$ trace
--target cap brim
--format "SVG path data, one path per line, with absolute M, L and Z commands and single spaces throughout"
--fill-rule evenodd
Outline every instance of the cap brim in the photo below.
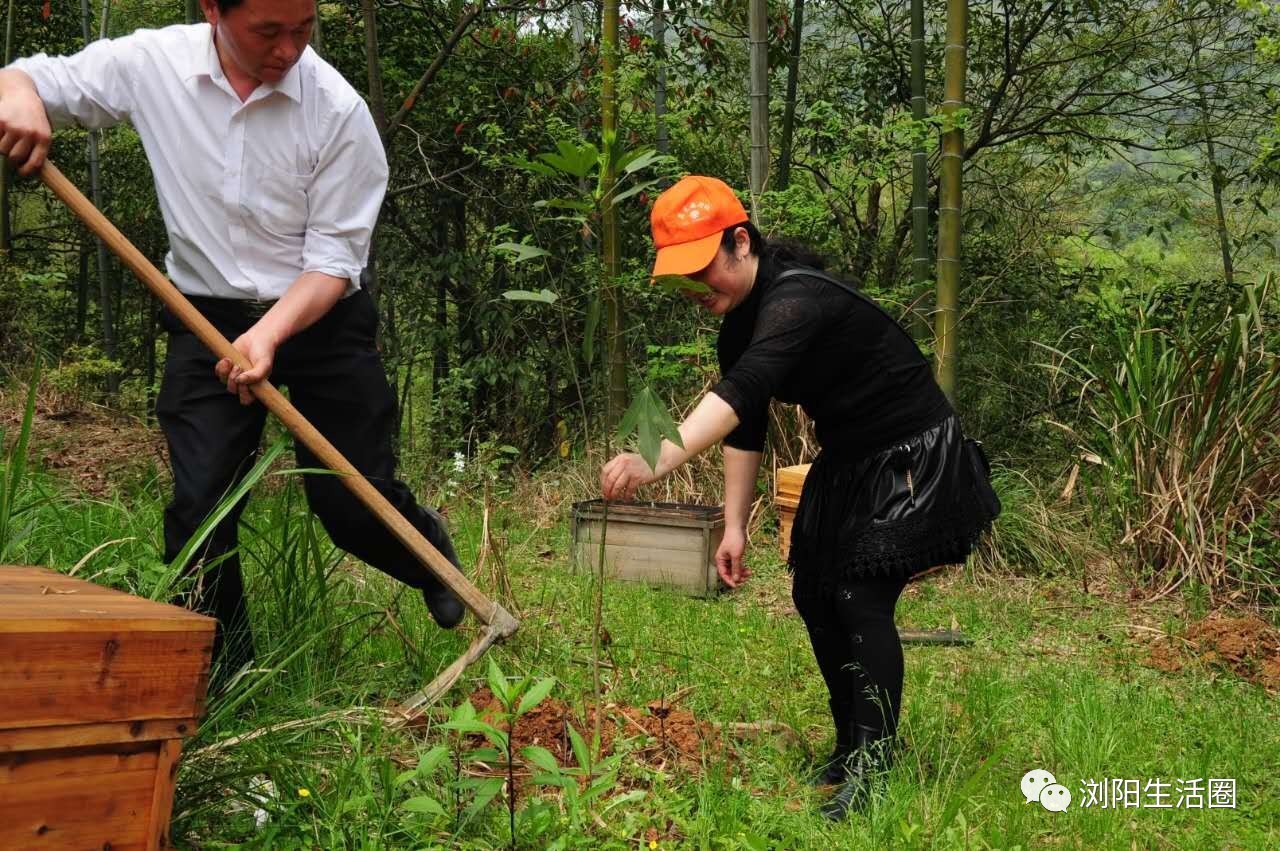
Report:
M 664 247 L 658 250 L 651 277 L 667 275 L 678 275 L 687 276 L 705 269 L 714 259 L 722 240 L 722 234 L 718 232 L 697 240 Z

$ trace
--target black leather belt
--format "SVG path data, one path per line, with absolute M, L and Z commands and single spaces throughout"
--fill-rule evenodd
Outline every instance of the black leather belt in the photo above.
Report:
M 201 313 L 225 316 L 239 315 L 245 318 L 255 321 L 259 320 L 276 304 L 278 300 L 242 299 L 220 298 L 207 296 L 187 295 L 186 297 Z
M 247 315 L 256 320 L 260 319 L 278 302 L 275 300 L 266 301 L 262 300 L 252 299 L 243 301 L 244 309 Z

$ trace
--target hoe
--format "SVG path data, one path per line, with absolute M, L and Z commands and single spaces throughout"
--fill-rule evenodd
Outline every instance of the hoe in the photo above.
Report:
M 489 599 L 420 534 L 291 403 L 281 392 L 266 380 L 250 386 L 253 393 L 282 423 L 332 471 L 338 473 L 344 485 L 421 561 L 422 565 L 450 588 L 485 626 L 465 652 L 424 688 L 406 699 L 400 706 L 401 724 L 418 716 L 457 681 L 466 667 L 480 658 L 491 645 L 513 634 L 520 623 L 497 602 Z M 161 301 L 217 356 L 227 358 L 246 370 L 251 364 L 204 318 L 178 290 L 51 162 L 46 161 L 39 174 L 41 181 L 80 218 Z

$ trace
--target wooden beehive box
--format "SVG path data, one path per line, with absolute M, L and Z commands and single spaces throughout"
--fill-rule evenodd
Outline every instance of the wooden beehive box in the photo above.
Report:
M 780 547 L 782 559 L 786 561 L 789 555 L 792 529 L 796 512 L 806 475 L 811 465 L 803 464 L 794 466 L 778 468 L 775 477 L 775 504 L 778 514 L 780 527 L 779 532 Z
M 604 536 L 606 577 L 662 585 L 694 596 L 712 596 L 721 589 L 714 558 L 724 533 L 724 508 L 668 503 L 630 503 L 609 505 L 607 527 L 603 524 L 604 504 L 600 499 L 575 504 L 572 522 L 574 569 L 581 572 L 592 572 L 598 563 L 602 531 Z
M 169 605 L 145 600 L 38 567 L 0 566 L 0 849 L 158 849 L 170 847 L 168 832 L 177 762 L 183 737 L 193 734 L 203 709 L 215 627 L 215 620 Z

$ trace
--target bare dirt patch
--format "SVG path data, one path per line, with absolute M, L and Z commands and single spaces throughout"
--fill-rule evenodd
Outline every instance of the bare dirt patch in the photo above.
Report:
M 86 494 L 99 498 L 119 493 L 157 472 L 167 480 L 169 467 L 166 446 L 159 429 L 135 418 L 92 405 L 70 409 L 38 400 L 34 415 L 28 456 L 31 466 L 42 466 L 73 483 Z M 15 440 L 22 423 L 24 394 L 11 393 L 0 396 L 0 424 L 9 442 Z
M 1149 665 L 1160 670 L 1175 673 L 1194 663 L 1222 669 L 1274 692 L 1280 690 L 1280 632 L 1254 614 L 1232 614 L 1216 612 L 1193 624 L 1180 636 L 1160 636 L 1150 644 L 1147 660 Z
M 628 759 L 658 770 L 677 768 L 696 773 L 702 769 L 704 756 L 721 753 L 733 758 L 724 748 L 725 740 L 715 724 L 698 719 L 691 711 L 656 701 L 644 707 L 607 703 L 603 709 L 601 728 L 601 757 L 612 756 L 622 740 L 631 740 Z M 519 753 L 527 746 L 538 745 L 550 751 L 561 766 L 570 767 L 577 765 L 569 733 L 570 725 L 589 743 L 594 723 L 594 706 L 580 712 L 561 699 L 547 698 L 516 721 L 512 747 L 518 761 L 517 775 L 520 781 L 526 781 L 532 772 L 519 762 Z M 509 733 L 501 705 L 488 688 L 480 688 L 469 697 L 480 718 Z M 489 745 L 481 733 L 466 736 L 466 747 L 471 750 Z M 505 765 L 492 767 L 495 774 L 505 773 Z

